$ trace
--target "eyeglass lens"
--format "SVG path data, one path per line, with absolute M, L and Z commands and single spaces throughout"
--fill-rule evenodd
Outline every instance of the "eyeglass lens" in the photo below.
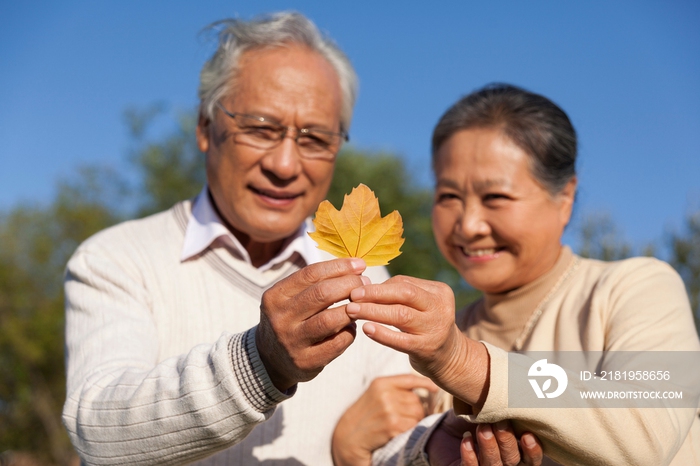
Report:
M 235 119 L 240 130 L 236 135 L 235 141 L 262 149 L 270 149 L 279 144 L 289 131 L 287 127 L 270 122 L 258 117 L 236 114 Z M 297 129 L 295 139 L 301 155 L 308 158 L 333 158 L 339 149 L 342 142 L 342 136 L 335 134 L 313 129 Z

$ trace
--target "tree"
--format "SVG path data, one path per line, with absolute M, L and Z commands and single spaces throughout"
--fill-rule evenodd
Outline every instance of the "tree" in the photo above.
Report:
M 578 234 L 580 241 L 580 245 L 578 254 L 583 257 L 607 261 L 621 260 L 632 256 L 632 246 L 625 240 L 621 236 L 616 225 L 611 216 L 607 213 L 591 213 L 583 217 L 578 230 Z
M 120 220 L 111 204 L 114 200 L 114 192 L 106 192 L 108 187 L 113 187 L 111 173 L 94 169 L 81 170 L 77 180 L 60 184 L 55 201 L 47 207 L 20 206 L 0 217 L 0 243 L 3 247 L 0 253 L 0 378 L 3 382 L 0 386 L 0 451 L 8 449 L 32 451 L 43 461 L 67 465 L 73 457 L 72 449 L 60 420 L 60 414 L 65 396 L 65 381 L 63 365 L 63 305 L 62 276 L 66 261 L 80 242 L 95 232 Z
M 697 329 L 700 334 L 700 210 L 688 214 L 685 220 L 684 231 L 680 233 L 673 231 L 668 235 L 667 242 L 669 249 L 668 262 L 679 274 L 683 280 L 687 290 Z M 612 217 L 606 213 L 593 213 L 585 216 L 578 227 L 578 235 L 580 239 L 579 256 L 608 261 L 624 259 L 634 255 L 634 248 L 621 235 Z M 653 245 L 648 245 L 641 250 L 641 255 L 648 256 L 657 256 L 657 252 Z
M 135 215 L 140 217 L 170 208 L 180 200 L 194 197 L 201 189 L 205 180 L 204 157 L 197 147 L 195 132 L 197 113 L 183 113 L 179 115 L 176 129 L 160 141 L 151 142 L 146 140 L 145 136 L 155 117 L 164 111 L 163 106 L 157 104 L 142 111 L 132 109 L 127 111 L 125 117 L 134 146 L 130 159 L 139 178 L 134 191 L 138 205 Z
M 685 234 L 674 232 L 671 233 L 668 241 L 671 251 L 671 258 L 670 263 L 676 269 L 683 279 L 687 289 L 694 315 L 696 326 L 700 331 L 700 210 L 688 214 L 685 220 Z

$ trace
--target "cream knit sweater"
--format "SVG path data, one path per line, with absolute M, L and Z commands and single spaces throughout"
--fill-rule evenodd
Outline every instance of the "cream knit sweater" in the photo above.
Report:
M 651 258 L 636 258 L 610 263 L 578 258 L 564 247 L 560 257 L 552 270 L 532 283 L 509 293 L 485 296 L 457 315 L 458 324 L 468 336 L 485 342 L 490 356 L 490 386 L 486 401 L 479 414 L 465 417 L 474 423 L 491 423 L 510 418 L 517 432 L 528 430 L 537 434 L 549 459 L 545 464 L 588 465 L 700 465 L 700 411 L 696 408 L 660 409 L 589 408 L 557 409 L 508 408 L 508 351 L 515 349 L 534 351 L 695 351 L 698 356 L 692 370 L 697 370 L 700 359 L 700 347 L 684 285 L 675 271 L 665 263 Z M 439 416 L 431 416 L 413 430 L 395 439 L 374 457 L 375 464 L 426 464 L 423 448 Z M 542 312 L 530 332 L 523 332 L 532 314 L 543 299 Z
M 346 408 L 360 396 L 374 377 L 411 371 L 406 357 L 372 342 L 360 331 L 351 347 L 310 382 L 299 384 L 294 394 L 280 393 L 271 383 L 258 356 L 254 339 L 262 293 L 276 282 L 305 265 L 298 253 L 279 266 L 262 272 L 215 244 L 196 257 L 183 262 L 179 259 L 192 206 L 188 200 L 163 213 L 107 229 L 84 242 L 69 261 L 66 274 L 66 340 L 67 396 L 62 419 L 83 462 L 90 464 L 179 464 L 202 460 L 200 464 L 331 465 L 330 440 L 335 424 Z M 365 273 L 376 283 L 388 278 L 385 268 L 371 268 Z M 315 261 L 330 258 L 320 251 Z

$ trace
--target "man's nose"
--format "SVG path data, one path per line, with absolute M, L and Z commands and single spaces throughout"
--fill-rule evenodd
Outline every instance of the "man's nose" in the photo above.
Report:
M 268 151 L 261 161 L 263 169 L 272 173 L 280 179 L 285 180 L 291 179 L 299 175 L 302 169 L 302 163 L 297 144 L 295 141 L 295 133 L 287 133 L 280 143 Z
M 486 219 L 483 207 L 477 203 L 473 202 L 466 202 L 461 217 L 456 225 L 460 232 L 465 238 L 470 239 L 482 236 L 490 235 L 491 229 L 487 220 Z

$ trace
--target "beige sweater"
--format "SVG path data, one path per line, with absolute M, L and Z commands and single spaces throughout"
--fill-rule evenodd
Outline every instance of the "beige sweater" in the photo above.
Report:
M 297 253 L 280 266 L 262 272 L 215 245 L 193 259 L 180 262 L 185 229 L 190 215 L 190 201 L 148 218 L 124 223 L 99 233 L 80 246 L 68 264 L 66 278 L 66 339 L 67 397 L 62 418 L 75 447 L 85 464 L 178 464 L 201 460 L 201 464 L 331 465 L 330 440 L 335 424 L 346 408 L 360 396 L 374 377 L 411 371 L 406 357 L 369 340 L 360 330 L 352 346 L 310 382 L 299 384 L 294 395 L 280 393 L 271 383 L 258 357 L 253 334 L 259 319 L 260 298 L 265 289 L 305 264 Z M 365 273 L 376 283 L 388 278 L 385 268 L 371 268 Z M 330 258 L 313 247 L 321 261 Z
M 490 423 L 510 418 L 517 431 L 529 430 L 537 434 L 543 444 L 546 455 L 562 464 L 659 465 L 700 465 L 700 421 L 698 408 L 654 409 L 594 408 L 556 409 L 508 408 L 508 350 L 542 351 L 700 351 L 700 343 L 694 326 L 685 288 L 678 274 L 667 264 L 651 258 L 636 258 L 610 263 L 578 258 L 565 247 L 555 267 L 536 281 L 510 293 L 485 296 L 457 315 L 457 322 L 468 336 L 486 342 L 491 361 L 489 394 L 479 414 L 466 417 L 474 423 Z M 423 448 L 437 417 L 426 418 L 419 427 L 392 442 L 375 461 L 386 464 L 425 464 Z M 525 330 L 539 303 L 541 312 L 529 332 Z

